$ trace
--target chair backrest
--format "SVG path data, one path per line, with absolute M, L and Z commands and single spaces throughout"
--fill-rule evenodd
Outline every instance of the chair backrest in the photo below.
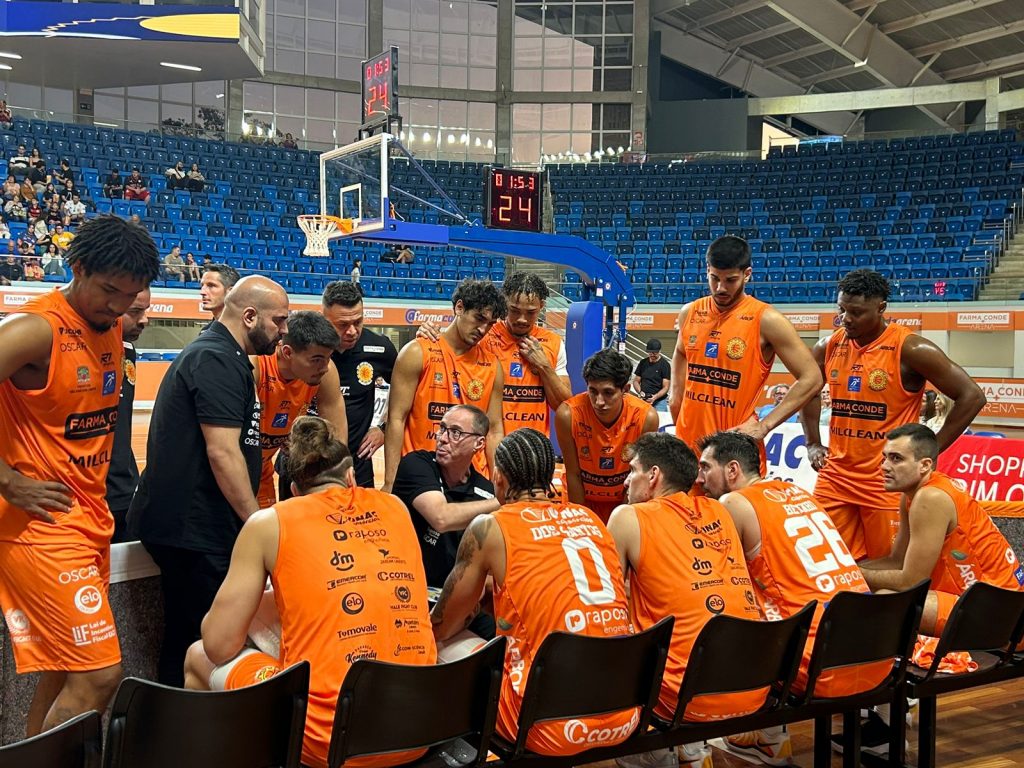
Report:
M 551 633 L 542 643 L 532 663 L 521 708 L 513 757 L 523 755 L 530 729 L 536 722 L 590 716 L 643 707 L 636 732 L 643 732 L 646 728 L 657 700 L 674 624 L 674 617 L 669 616 L 639 634 L 614 637 L 592 637 L 563 632 Z
M 1000 664 L 1009 661 L 1024 632 L 1024 592 L 1004 589 L 982 582 L 975 582 L 959 598 L 950 614 L 936 647 L 934 660 L 925 678 L 929 679 L 934 676 L 942 659 L 947 653 L 959 651 L 991 651 L 1000 655 Z
M 477 762 L 482 763 L 486 758 L 495 723 L 502 679 L 506 639 L 500 636 L 465 658 L 446 664 L 424 666 L 402 665 L 361 659 L 352 665 L 341 685 L 328 755 L 328 767 L 337 768 L 353 757 L 411 750 L 436 745 L 458 737 L 469 737 L 477 748 Z
M 230 691 L 207 692 L 178 689 L 135 678 L 126 678 L 120 685 L 112 707 L 104 756 L 104 768 L 116 768 L 144 765 L 150 768 L 176 768 L 185 765 L 195 768 L 255 768 L 259 766 L 299 767 L 309 683 L 309 663 L 303 661 L 256 685 Z
M 773 708 L 785 701 L 797 672 L 809 629 L 817 603 L 813 601 L 796 614 L 780 621 L 757 621 L 722 615 L 715 616 L 705 624 L 691 649 L 671 727 L 678 727 L 684 720 L 686 709 L 692 700 L 701 696 L 756 690 L 771 687 L 772 692 L 761 709 Z
M 100 764 L 102 741 L 100 713 L 90 711 L 74 718 L 53 729 L 28 739 L 0 748 L 0 768 L 91 768 L 97 768 Z
M 801 702 L 807 702 L 813 697 L 814 687 L 821 673 L 828 670 L 886 660 L 893 661 L 892 671 L 876 688 L 893 685 L 900 681 L 913 648 L 928 592 L 929 583 L 927 579 L 906 591 L 886 594 L 874 594 L 845 591 L 835 594 L 824 610 L 818 626 L 808 670 L 808 683 Z

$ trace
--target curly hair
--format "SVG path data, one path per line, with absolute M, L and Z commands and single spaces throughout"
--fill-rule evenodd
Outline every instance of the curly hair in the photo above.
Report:
M 838 291 L 848 296 L 859 296 L 865 298 L 877 298 L 887 302 L 891 294 L 890 283 L 881 274 L 873 270 L 863 268 L 852 271 L 841 278 L 838 284 Z
M 452 296 L 452 302 L 453 308 L 460 300 L 465 311 L 490 309 L 494 320 L 503 319 L 507 313 L 507 305 L 505 297 L 490 280 L 464 279 L 458 286 Z
M 554 452 L 550 440 L 538 431 L 530 428 L 521 428 L 504 437 L 495 450 L 495 465 L 509 482 L 508 494 L 511 498 L 520 493 L 537 490 L 549 495 L 555 468 Z
M 80 264 L 85 275 L 98 274 L 108 275 L 125 274 L 150 282 L 158 278 L 160 267 L 159 252 L 149 232 L 142 226 L 113 215 L 102 215 L 87 221 L 79 227 L 77 235 L 69 246 L 66 259 L 69 265 Z
M 541 301 L 546 301 L 550 295 L 550 290 L 547 284 L 536 274 L 524 272 L 515 272 L 505 278 L 502 285 L 502 292 L 508 300 L 521 295 L 529 297 L 535 297 Z
M 625 389 L 629 383 L 633 368 L 628 358 L 612 348 L 607 348 L 599 351 L 585 361 L 581 374 L 586 382 L 601 381 L 611 381 L 618 389 Z

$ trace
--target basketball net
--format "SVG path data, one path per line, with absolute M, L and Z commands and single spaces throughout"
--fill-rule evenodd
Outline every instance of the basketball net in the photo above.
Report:
M 320 214 L 313 215 L 301 215 L 297 217 L 298 224 L 306 236 L 308 242 L 302 254 L 309 257 L 329 257 L 329 241 L 352 233 L 354 224 L 352 219 Z

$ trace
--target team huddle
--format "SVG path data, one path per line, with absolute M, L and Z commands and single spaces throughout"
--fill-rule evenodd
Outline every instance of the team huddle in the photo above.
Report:
M 546 635 L 559 630 L 603 638 L 642 631 L 671 615 L 676 622 L 656 714 L 671 719 L 691 648 L 701 629 L 715 614 L 777 621 L 818 600 L 819 610 L 838 591 L 902 590 L 932 579 L 921 632 L 939 635 L 958 596 L 975 580 L 1024 590 L 1024 569 L 979 503 L 936 468 L 938 455 L 966 429 L 986 401 L 977 384 L 933 343 L 884 318 L 889 284 L 873 270 L 852 271 L 838 283 L 838 330 L 809 350 L 780 312 L 744 292 L 751 275 L 750 247 L 727 235 L 712 243 L 706 257 L 710 295 L 681 308 L 667 396 L 676 435 L 662 433 L 653 403 L 630 392 L 633 364 L 613 348 L 596 352 L 582 366 L 587 391 L 572 395 L 562 339 L 540 325 L 549 287 L 533 274 L 514 273 L 501 284 L 465 279 L 452 297 L 454 319 L 445 329 L 426 324 L 402 350 L 364 326 L 363 297 L 356 283 L 330 283 L 321 310 L 290 313 L 286 291 L 261 275 L 222 284 L 212 323 L 175 359 L 160 386 L 151 421 L 146 463 L 124 522 L 160 566 L 166 624 L 158 669 L 161 682 L 203 690 L 248 686 L 302 659 L 312 666 L 302 763 L 325 766 L 338 689 L 358 658 L 426 665 L 459 657 L 496 635 L 508 638 L 497 728 L 512 741 L 531 663 Z M 121 654 L 107 592 L 114 520 L 105 497 L 126 371 L 126 348 L 160 264 L 152 240 L 141 226 L 105 215 L 84 224 L 68 252 L 74 282 L 28 302 L 0 323 L 0 414 L 6 439 L 0 453 L 0 599 L 19 672 L 43 671 L 27 718 L 30 736 L 90 709 L 104 709 L 121 677 Z M 540 754 L 566 755 L 626 741 L 638 723 L 637 711 L 535 725 L 526 744 Z M 768 432 L 800 412 L 818 482 L 812 491 L 767 476 L 763 441 Z M 888 672 L 889 664 L 837 670 L 816 683 L 816 696 L 842 696 L 873 688 Z M 767 690 L 698 699 L 685 714 L 689 720 L 717 719 L 756 711 Z M 778 765 L 790 757 L 789 737 L 781 731 L 731 736 L 727 748 Z M 702 743 L 623 760 L 622 765 L 707 767 L 711 754 Z M 926 381 L 955 403 L 938 435 L 916 421 Z M 776 357 L 795 379 L 785 396 L 759 419 L 755 414 Z M 818 433 L 823 384 L 831 401 L 827 448 Z M 359 760 L 361 766 L 395 765 L 417 756 L 392 754 Z M 376 489 L 372 455 L 384 447 L 383 487 Z M 564 464 L 562 488 L 555 490 L 557 450 Z M 808 644 L 796 688 L 807 685 Z M 378 395 L 390 383 L 385 411 Z

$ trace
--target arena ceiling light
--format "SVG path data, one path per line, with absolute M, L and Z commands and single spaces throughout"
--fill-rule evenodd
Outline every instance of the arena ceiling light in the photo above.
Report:
M 17 60 L 22 60 L 23 57 L 19 54 L 6 52 L 0 52 L 0 58 L 10 59 Z
M 7 71 L 13 70 L 11 66 L 6 64 L 0 63 L 0 70 Z
M 197 66 L 170 62 L 160 62 L 160 65 L 164 67 L 196 72 L 201 72 L 202 68 Z

